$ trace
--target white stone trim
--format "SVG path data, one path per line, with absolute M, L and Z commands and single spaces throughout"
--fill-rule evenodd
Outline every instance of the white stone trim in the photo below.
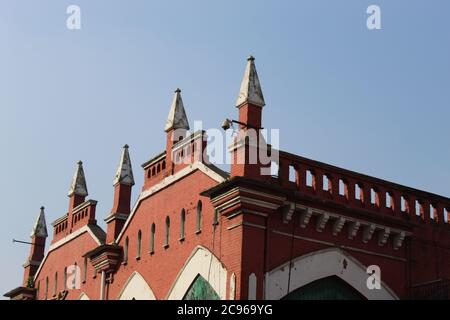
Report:
M 295 203 L 291 202 L 288 202 L 283 206 L 282 211 L 283 222 L 287 224 L 288 222 L 292 220 L 292 217 L 295 210 Z
M 188 258 L 175 279 L 167 295 L 167 300 L 182 300 L 195 278 L 199 275 L 206 279 L 219 296 L 221 300 L 225 300 L 226 298 L 227 271 L 225 267 L 213 253 L 204 247 L 200 246 L 197 246 Z
M 368 250 L 366 250 L 350 246 L 342 245 L 335 243 L 316 239 L 297 235 L 292 236 L 294 235 L 292 233 L 288 233 L 276 230 L 272 230 L 272 233 L 284 236 L 291 238 L 302 240 L 314 243 L 317 243 L 325 245 L 332 247 L 336 247 L 350 251 L 360 252 L 363 253 L 375 256 L 378 256 L 387 258 L 392 259 L 398 261 L 406 262 L 407 260 L 404 258 L 399 257 L 387 254 L 384 254 Z
M 220 200 L 227 197 L 231 194 L 236 192 L 240 192 L 240 191 L 251 194 L 256 195 L 270 199 L 274 199 L 280 202 L 283 202 L 287 199 L 284 197 L 275 196 L 271 194 L 259 191 L 255 191 L 250 189 L 240 187 L 236 187 L 228 191 L 219 195 L 213 199 L 211 200 L 214 204 L 215 203 Z
M 336 248 L 331 248 L 313 252 L 297 258 L 292 261 L 292 266 L 290 272 L 290 284 L 288 287 L 289 271 L 289 262 L 279 266 L 268 273 L 268 286 L 266 299 L 277 300 L 282 298 L 291 292 L 314 281 L 331 276 L 336 276 L 340 278 L 350 285 L 365 297 L 370 300 L 387 300 L 398 299 L 398 296 L 385 284 L 381 282 L 381 289 L 375 290 L 368 289 L 367 284 L 368 275 L 364 266 L 358 261 L 341 250 Z M 383 279 L 383 270 L 381 270 L 381 279 Z
M 233 274 L 230 277 L 230 282 L 229 287 L 230 285 L 229 292 L 229 300 L 235 300 L 236 286 L 236 277 L 235 273 L 231 273 Z
M 257 278 L 254 272 L 249 275 L 248 282 L 248 300 L 256 300 L 257 290 Z
M 34 277 L 35 281 L 46 260 L 49 254 L 53 251 L 70 241 L 81 235 L 86 232 L 89 233 L 94 240 L 99 246 L 103 243 L 96 236 L 89 226 L 90 225 L 86 225 L 65 237 L 56 242 L 49 246 L 49 249 L 45 255 Z
M 101 242 L 95 235 L 90 228 L 89 225 L 85 225 L 79 229 L 74 232 L 71 233 L 67 236 L 50 245 L 49 250 L 50 251 L 54 250 L 61 246 L 77 237 L 86 232 L 90 233 L 90 234 L 97 243 L 99 245 L 103 244 Z
M 141 201 L 147 198 L 165 188 L 169 186 L 188 175 L 198 170 L 199 170 L 211 178 L 219 183 L 224 182 L 225 178 L 218 174 L 201 162 L 196 162 L 172 175 L 162 180 L 162 181 L 148 189 L 140 193 L 140 194 L 122 230 L 119 234 L 116 240 L 117 244 L 123 236 L 125 231 L 129 225 L 135 213 L 137 208 Z
M 91 300 L 88 295 L 84 292 L 82 292 L 79 296 L 77 300 Z
M 157 300 L 150 286 L 139 272 L 134 271 L 130 276 L 125 283 L 118 296 L 117 300 L 130 300 L 133 298 L 136 300 Z

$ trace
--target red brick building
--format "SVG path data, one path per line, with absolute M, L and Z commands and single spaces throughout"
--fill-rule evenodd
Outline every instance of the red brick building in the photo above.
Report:
M 450 260 L 450 226 L 448 222 L 450 199 L 316 161 L 275 149 L 266 143 L 260 132 L 265 103 L 253 58 L 249 57 L 236 105 L 239 113 L 238 121 L 227 120 L 224 124 L 225 129 L 234 122 L 239 124 L 239 133 L 229 148 L 233 160 L 229 174 L 209 163 L 204 151 L 206 146 L 205 131 L 189 133 L 189 125 L 180 92 L 176 91 L 165 128 L 166 142 L 164 151 L 142 165 L 145 181 L 136 203 L 131 207 L 131 192 L 134 181 L 128 146 L 124 146 L 114 181 L 114 199 L 111 212 L 104 217 L 96 213 L 96 200 L 87 200 L 88 192 L 82 162 L 78 164 L 70 189 L 68 212 L 52 223 L 53 238 L 48 251 L 44 252 L 47 231 L 43 207 L 33 228 L 31 252 L 25 264 L 22 285 L 4 295 L 14 299 L 327 299 L 378 299 L 449 298 Z M 272 162 L 250 161 L 252 152 L 270 154 Z M 106 218 L 106 232 L 97 225 L 98 218 Z M 257 137 L 250 140 L 246 134 L 252 129 Z M 273 170 L 273 166 L 278 171 L 271 175 L 263 174 L 264 170 Z M 374 275 L 368 274 L 368 270 L 380 270 Z M 376 283 L 377 274 L 382 282 Z

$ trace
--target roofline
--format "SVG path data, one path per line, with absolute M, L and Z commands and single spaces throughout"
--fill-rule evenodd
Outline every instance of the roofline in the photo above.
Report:
M 51 226 L 54 226 L 58 224 L 68 218 L 68 213 L 66 213 L 66 214 L 54 220 L 51 224 Z
M 96 236 L 95 232 L 90 228 L 93 226 L 88 224 L 84 226 L 63 238 L 59 240 L 50 246 L 39 266 L 33 278 L 35 281 L 40 272 L 42 268 L 50 253 L 54 251 L 60 247 L 73 240 L 85 233 L 88 232 L 94 240 L 99 246 L 103 244 L 102 240 Z M 96 227 L 100 228 L 99 226 L 95 225 Z
M 445 202 L 450 202 L 450 198 L 440 195 L 426 191 L 410 187 L 386 180 L 354 171 L 339 167 L 329 164 L 315 160 L 293 154 L 285 151 L 279 150 L 280 156 L 280 160 L 283 155 L 294 160 L 298 162 L 302 163 L 308 162 L 316 166 L 321 167 L 328 168 L 332 171 L 339 172 L 343 174 L 366 180 L 372 181 L 377 184 L 380 184 L 387 187 L 392 187 L 403 190 L 408 191 L 412 193 L 418 193 L 428 197 L 436 198 L 444 201 Z
M 115 239 L 115 243 L 119 243 L 119 242 L 128 226 L 132 220 L 135 213 L 141 201 L 162 190 L 166 188 L 181 179 L 197 170 L 200 170 L 211 178 L 219 183 L 226 181 L 227 177 L 223 176 L 224 172 L 218 168 L 212 165 L 205 165 L 204 163 L 197 161 L 191 165 L 179 171 L 173 175 L 167 177 L 155 185 L 146 190 L 141 192 L 138 197 L 122 229 L 119 234 Z
M 152 164 L 161 160 L 166 157 L 166 151 L 164 151 L 159 154 L 155 156 L 149 160 L 145 162 L 142 164 L 141 165 L 142 168 L 145 169 Z

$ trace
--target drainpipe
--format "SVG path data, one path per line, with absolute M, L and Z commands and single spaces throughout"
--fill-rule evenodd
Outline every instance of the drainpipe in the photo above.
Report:
M 105 296 L 105 273 L 104 269 L 101 273 L 101 279 L 100 296 L 100 300 L 104 300 Z

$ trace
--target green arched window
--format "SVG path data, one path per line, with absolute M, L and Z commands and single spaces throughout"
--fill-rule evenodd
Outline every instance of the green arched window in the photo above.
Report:
M 330 276 L 332 277 L 323 278 L 312 282 L 293 291 L 283 298 L 281 300 L 361 300 L 366 299 L 358 291 L 343 280 L 336 276 Z
M 183 298 L 183 300 L 220 300 L 220 297 L 208 282 L 207 280 L 200 275 L 197 276 L 189 288 L 187 292 Z

